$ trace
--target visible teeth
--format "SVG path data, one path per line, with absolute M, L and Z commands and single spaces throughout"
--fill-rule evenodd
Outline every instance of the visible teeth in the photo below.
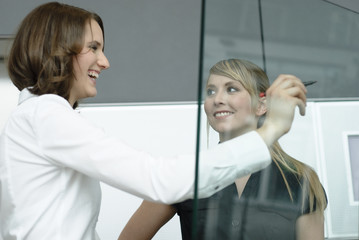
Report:
M 216 113 L 215 115 L 216 117 L 227 116 L 231 114 L 230 112 L 219 112 L 221 113 Z
M 88 75 L 92 78 L 93 78 L 97 79 L 99 76 L 100 75 L 96 72 L 92 71 L 87 73 L 89 74 Z

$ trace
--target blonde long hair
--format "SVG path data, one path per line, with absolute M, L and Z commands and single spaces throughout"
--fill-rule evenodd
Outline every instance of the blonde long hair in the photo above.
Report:
M 325 194 L 316 172 L 309 166 L 297 160 L 290 156 L 283 150 L 278 142 L 275 142 L 270 149 L 270 153 L 273 161 L 279 169 L 284 181 L 291 199 L 293 202 L 293 197 L 292 192 L 286 177 L 283 171 L 288 171 L 295 174 L 299 177 L 298 182 L 302 185 L 303 193 L 304 191 L 303 198 L 309 197 L 309 202 L 310 212 L 317 211 L 321 211 L 323 212 L 326 207 L 327 203 Z M 261 92 L 265 92 L 269 87 L 270 85 L 268 77 L 263 70 L 252 62 L 240 59 L 229 59 L 220 61 L 213 66 L 210 70 L 210 74 L 224 76 L 240 82 L 249 93 L 252 99 L 252 106 L 253 108 L 259 103 L 259 96 Z M 263 123 L 266 115 L 262 115 L 258 123 L 258 129 Z M 304 207 L 304 200 L 303 202 L 302 210 Z M 301 183 L 300 179 L 304 180 Z

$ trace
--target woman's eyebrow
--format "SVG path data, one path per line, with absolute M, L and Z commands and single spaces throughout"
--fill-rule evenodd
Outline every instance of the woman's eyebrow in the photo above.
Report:
M 233 84 L 237 85 L 241 85 L 240 82 L 233 80 L 227 82 L 226 81 L 225 86 L 233 85 Z
M 99 46 L 103 45 L 98 41 L 96 40 L 92 40 L 94 41 L 89 42 L 93 44 L 94 43 Z

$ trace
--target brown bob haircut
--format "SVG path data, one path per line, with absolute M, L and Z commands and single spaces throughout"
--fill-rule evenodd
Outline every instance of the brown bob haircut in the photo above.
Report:
M 96 14 L 77 7 L 55 2 L 51 2 L 39 6 L 30 12 L 21 23 L 15 36 L 8 58 L 8 73 L 13 83 L 20 91 L 27 87 L 31 93 L 36 95 L 51 94 L 56 94 L 68 100 L 74 79 L 73 65 L 74 57 L 80 53 L 84 44 L 85 25 L 90 23 L 93 18 L 99 25 L 102 30 L 104 37 L 104 30 L 103 23 L 100 17 Z M 78 105 L 75 102 L 74 108 Z

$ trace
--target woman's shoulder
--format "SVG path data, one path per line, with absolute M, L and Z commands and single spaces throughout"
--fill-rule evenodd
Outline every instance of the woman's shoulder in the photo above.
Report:
M 31 95 L 26 99 L 23 100 L 18 107 L 17 111 L 17 115 L 21 117 L 25 121 L 29 123 L 35 131 L 42 129 L 46 126 L 52 128 L 61 125 L 63 130 L 66 126 L 68 127 L 72 125 L 81 126 L 79 125 L 86 126 L 85 121 L 88 122 L 83 116 L 73 109 L 68 101 L 62 97 L 55 94 L 45 94 L 40 96 L 36 95 Z
M 47 107 L 49 106 L 67 109 L 69 110 L 73 110 L 70 104 L 67 100 L 60 96 L 55 94 L 43 94 L 45 95 L 38 96 L 38 102 L 39 106 Z
M 257 190 L 266 189 L 266 198 L 270 201 L 283 202 L 287 202 L 289 203 L 294 201 L 296 202 L 301 199 L 302 191 L 302 179 L 299 174 L 294 171 L 289 170 L 277 163 L 272 161 L 271 165 L 257 174 L 255 181 L 255 184 L 258 185 Z M 288 186 L 292 193 L 290 194 L 288 190 Z M 257 194 L 262 194 L 258 192 Z
M 315 211 L 318 199 L 316 195 L 311 196 L 311 189 L 316 188 L 320 190 L 313 190 L 316 191 L 323 191 L 325 201 L 327 202 L 327 198 L 325 190 L 320 181 L 317 174 L 313 168 L 307 164 L 298 161 L 299 169 L 294 170 L 296 171 L 289 170 L 285 168 L 281 168 L 285 177 L 285 181 L 283 177 L 283 182 L 286 181 L 290 189 L 291 193 L 291 201 L 299 206 L 301 210 L 301 214 L 305 214 L 310 212 L 310 205 L 313 204 L 313 208 Z M 277 172 L 281 171 L 277 166 Z M 312 200 L 312 204 L 311 202 L 310 198 Z M 310 183 L 309 178 L 311 181 Z
M 49 94 L 37 95 L 33 94 L 27 89 L 23 89 L 20 93 L 19 100 L 18 109 L 24 111 L 24 110 L 28 110 L 30 111 L 40 109 L 47 108 L 47 111 L 55 110 L 64 109 L 72 110 L 72 108 L 68 101 L 62 97 L 58 95 L 54 94 Z

